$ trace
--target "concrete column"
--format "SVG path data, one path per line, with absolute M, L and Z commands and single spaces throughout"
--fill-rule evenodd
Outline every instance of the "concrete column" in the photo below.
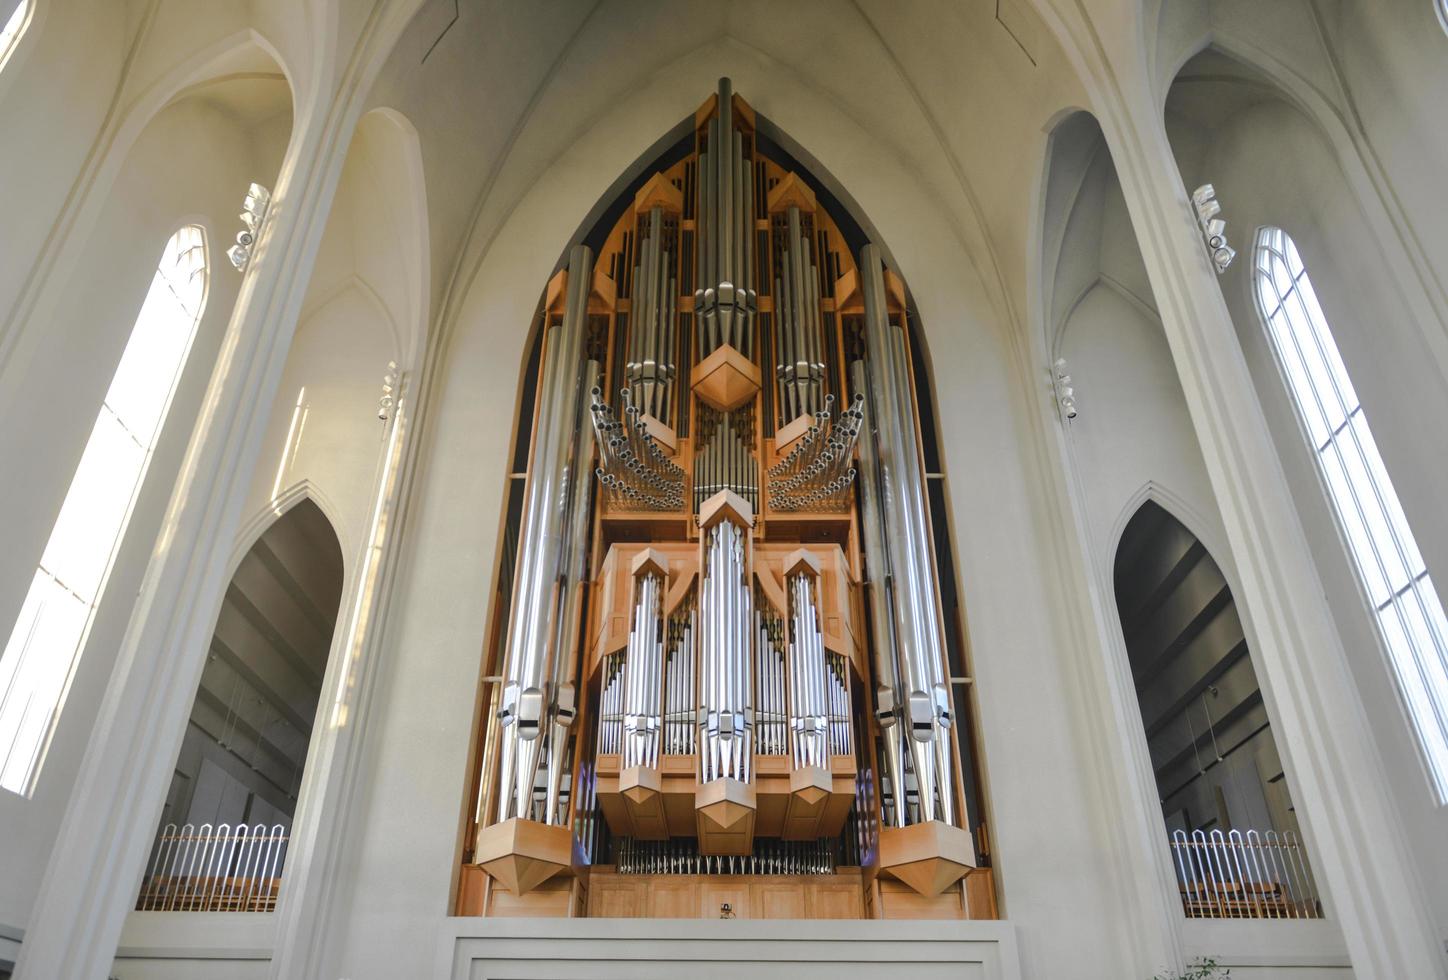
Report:
M 143 583 L 23 940 L 15 976 L 27 980 L 107 977 L 124 920 L 132 906 L 180 744 L 228 576 L 227 562 L 340 173 L 365 87 L 354 75 L 349 85 L 300 109 L 267 226 L 241 288 L 210 387 Z M 230 274 L 219 264 L 214 274 Z
M 1301 811 L 1320 883 L 1326 883 L 1332 916 L 1342 928 L 1358 980 L 1446 976 L 1448 965 L 1426 908 L 1370 731 L 1232 322 L 1208 258 L 1159 113 L 1142 90 L 1132 103 L 1115 88 L 1100 107 L 1100 120 L 1115 161 L 1241 581 L 1240 595 L 1258 634 L 1253 658 L 1273 710 L 1273 724 L 1288 760 L 1291 789 Z M 1237 229 L 1240 262 L 1251 262 L 1247 229 Z

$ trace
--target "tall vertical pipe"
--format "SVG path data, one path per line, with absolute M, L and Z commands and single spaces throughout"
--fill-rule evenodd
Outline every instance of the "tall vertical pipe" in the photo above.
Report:
M 869 244 L 862 250 L 867 362 L 875 414 L 877 462 L 892 577 L 894 621 L 899 644 L 904 716 L 909 732 L 909 744 L 921 805 L 921 819 L 954 822 L 952 768 L 937 763 L 937 755 L 950 753 L 950 701 L 944 675 L 942 639 L 937 614 L 928 528 L 923 497 L 924 481 L 915 434 L 901 331 L 889 322 L 879 249 Z
M 559 614 L 559 627 L 552 632 L 558 639 L 553 655 L 552 696 L 549 711 L 552 723 L 549 738 L 545 822 L 555 823 L 563 773 L 568 763 L 566 758 L 568 734 L 576 713 L 575 681 L 587 571 L 587 550 L 590 522 L 589 501 L 592 481 L 589 477 L 593 443 L 587 435 L 591 427 L 592 407 L 588 398 L 579 397 L 573 454 L 565 480 L 567 521 L 560 584 L 563 596 Z M 590 359 L 585 366 L 581 391 L 594 391 L 601 370 L 598 362 Z
M 500 787 L 498 820 L 528 815 L 539 756 L 548 675 L 548 639 L 556 580 L 563 549 L 561 537 L 566 469 L 576 431 L 577 405 L 580 398 L 579 369 L 592 273 L 592 253 L 586 246 L 575 246 L 570 253 L 565 310 L 562 322 L 549 333 L 557 348 L 557 360 L 551 358 L 539 389 L 539 411 L 533 467 L 525 492 L 522 535 L 519 542 L 519 573 L 514 586 L 504 673 L 505 681 L 500 714 L 505 774 L 512 777 Z

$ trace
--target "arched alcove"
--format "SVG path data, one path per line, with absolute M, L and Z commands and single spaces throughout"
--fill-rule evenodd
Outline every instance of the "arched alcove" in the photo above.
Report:
M 1125 525 L 1113 561 L 1114 594 L 1147 745 L 1186 914 L 1190 917 L 1317 917 L 1321 914 L 1285 772 L 1253 665 L 1247 637 L 1225 574 L 1201 542 L 1178 520 L 1156 502 L 1147 499 Z
M 162 813 L 137 908 L 143 910 L 267 911 L 274 907 L 284 868 L 288 837 L 303 777 L 343 589 L 343 556 L 336 534 L 320 507 L 302 496 L 258 537 L 238 563 L 223 600 Z

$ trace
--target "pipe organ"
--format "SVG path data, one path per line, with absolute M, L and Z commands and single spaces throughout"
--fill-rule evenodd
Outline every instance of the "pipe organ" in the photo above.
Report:
M 763 917 L 994 916 L 983 825 L 967 805 L 974 773 L 961 764 L 962 731 L 938 583 L 904 287 L 872 244 L 850 241 L 808 177 L 760 131 L 755 113 L 724 81 L 696 115 L 689 144 L 637 185 L 621 219 L 572 252 L 544 293 L 536 385 L 526 385 L 518 437 L 527 444 L 527 473 L 511 496 L 503 568 L 475 772 L 476 813 L 465 851 L 458 906 L 467 915 L 716 915 L 721 907 Z

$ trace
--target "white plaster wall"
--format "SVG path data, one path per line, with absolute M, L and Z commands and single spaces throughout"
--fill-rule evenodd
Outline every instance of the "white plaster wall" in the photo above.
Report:
M 1219 131 L 1192 134 L 1182 121 L 1168 117 L 1168 125 L 1187 187 L 1210 178 L 1217 188 L 1232 239 L 1241 253 L 1236 265 L 1220 281 L 1314 555 L 1369 720 L 1383 756 L 1433 914 L 1444 935 L 1448 933 L 1448 850 L 1441 845 L 1448 830 L 1448 809 L 1435 805 L 1386 660 L 1323 490 L 1257 313 L 1249 276 L 1252 235 L 1259 225 L 1283 226 L 1297 242 L 1424 557 L 1441 591 L 1448 578 L 1448 521 L 1439 490 L 1448 480 L 1448 454 L 1440 451 L 1448 408 L 1448 388 L 1421 344 L 1418 324 L 1410 321 L 1350 187 L 1321 136 L 1300 113 L 1273 99 L 1236 114 Z
M 0 494 L 10 513 L 0 534 L 8 560 L 0 566 L 0 621 L 13 622 L 168 236 L 183 223 L 198 220 L 207 230 L 211 272 L 205 311 L 63 709 L 33 797 L 0 794 L 0 924 L 23 928 L 77 769 L 143 573 L 229 319 L 239 280 L 222 253 L 235 231 L 237 204 L 249 180 L 276 171 L 283 147 L 251 140 L 226 116 L 200 101 L 188 98 L 161 112 L 128 154 L 105 207 L 84 245 L 81 270 L 47 327 L 38 356 L 15 395 L 27 424 L 4 427 L 0 442 L 7 457 L 27 461 L 0 474 Z
M 1070 424 L 1070 443 L 1086 497 L 1084 504 L 1102 573 L 1109 577 L 1115 554 L 1115 538 L 1130 515 L 1125 512 L 1141 489 L 1151 482 L 1187 506 L 1169 505 L 1190 528 L 1206 525 L 1203 532 L 1221 542 L 1225 535 L 1161 324 L 1106 283 L 1099 283 L 1084 296 L 1067 321 L 1061 348 L 1076 386 L 1079 414 Z

